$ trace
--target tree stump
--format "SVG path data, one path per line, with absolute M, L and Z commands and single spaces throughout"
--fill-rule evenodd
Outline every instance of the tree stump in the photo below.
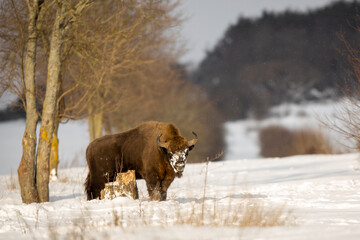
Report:
M 124 173 L 117 173 L 116 179 L 114 182 L 110 182 L 105 184 L 105 189 L 101 190 L 101 194 L 100 199 L 113 199 L 117 197 L 128 197 L 133 199 L 137 199 L 139 198 L 138 194 L 138 190 L 136 182 L 135 171 L 133 170 L 129 170 L 128 172 Z

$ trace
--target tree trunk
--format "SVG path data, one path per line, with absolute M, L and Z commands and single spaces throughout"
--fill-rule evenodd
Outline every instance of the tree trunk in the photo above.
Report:
M 51 146 L 51 142 L 53 134 L 56 114 L 57 92 L 61 67 L 61 61 L 60 57 L 62 42 L 63 44 L 64 26 L 64 15 L 66 10 L 64 2 L 59 1 L 55 20 L 52 31 L 48 64 L 48 73 L 45 98 L 44 100 L 38 148 L 37 153 L 37 171 L 36 180 L 39 197 L 39 201 L 42 202 L 49 201 L 49 162 Z
M 108 135 L 112 134 L 112 130 L 110 118 L 109 114 L 104 114 L 103 119 L 103 127 L 106 135 Z
M 50 180 L 55 181 L 57 180 L 58 173 L 59 155 L 59 146 L 58 131 L 60 123 L 62 120 L 62 113 L 64 113 L 65 107 L 65 105 L 64 98 L 62 98 L 59 103 L 57 107 L 57 112 L 55 120 L 55 124 L 53 133 L 52 138 L 50 157 Z M 59 78 L 59 83 L 57 93 L 57 97 L 55 98 L 59 99 L 60 95 L 63 93 L 62 84 L 62 77 L 61 72 Z
M 139 197 L 136 179 L 135 172 L 134 170 L 130 170 L 124 173 L 117 173 L 116 179 L 114 182 L 110 182 L 105 184 L 105 188 L 101 190 L 100 197 L 100 199 L 113 199 L 117 197 L 126 197 L 134 199 L 138 199 Z
M 37 202 L 39 201 L 35 178 L 35 163 L 36 141 L 36 129 L 38 118 L 36 106 L 35 72 L 36 62 L 37 29 L 36 31 L 37 18 L 40 10 L 39 0 L 34 0 L 31 4 L 29 1 L 29 20 L 28 31 L 27 50 L 24 64 L 25 80 L 26 114 L 26 124 L 22 142 L 23 151 L 21 161 L 18 170 L 18 176 L 21 192 L 22 201 L 27 204 Z
M 102 136 L 102 132 L 103 112 L 101 101 L 97 103 L 91 103 L 88 110 L 89 112 L 89 121 L 88 119 L 90 137 L 90 141 L 92 141 Z

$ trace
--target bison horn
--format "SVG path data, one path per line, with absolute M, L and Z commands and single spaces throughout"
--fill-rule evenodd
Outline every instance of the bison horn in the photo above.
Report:
M 190 146 L 194 146 L 198 140 L 198 135 L 194 132 L 191 133 L 195 136 L 195 139 L 193 139 L 189 141 L 188 142 L 189 147 Z
M 163 142 L 162 144 L 160 141 L 160 139 L 162 135 L 161 133 L 160 135 L 158 135 L 156 140 L 159 147 L 166 148 L 166 147 Z

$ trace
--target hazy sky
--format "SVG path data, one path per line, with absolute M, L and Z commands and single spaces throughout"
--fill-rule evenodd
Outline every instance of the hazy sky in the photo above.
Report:
M 307 10 L 323 6 L 334 1 L 332 0 L 181 0 L 182 4 L 180 7 L 187 21 L 183 22 L 182 35 L 187 42 L 188 51 L 181 60 L 183 62 L 198 63 L 205 55 L 205 50 L 213 49 L 213 47 L 222 36 L 230 24 L 235 24 L 239 16 L 250 17 L 260 17 L 263 11 L 265 10 L 277 12 L 289 9 L 299 11 L 307 11 Z

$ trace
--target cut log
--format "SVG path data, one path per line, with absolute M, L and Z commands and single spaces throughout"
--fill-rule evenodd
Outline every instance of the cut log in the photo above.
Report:
M 105 188 L 101 191 L 101 194 L 100 199 L 113 199 L 117 197 L 128 197 L 133 199 L 137 199 L 139 198 L 138 194 L 138 190 L 136 181 L 135 172 L 134 170 L 129 170 L 128 172 L 124 173 L 117 173 L 116 179 L 114 182 L 110 182 L 105 184 Z

